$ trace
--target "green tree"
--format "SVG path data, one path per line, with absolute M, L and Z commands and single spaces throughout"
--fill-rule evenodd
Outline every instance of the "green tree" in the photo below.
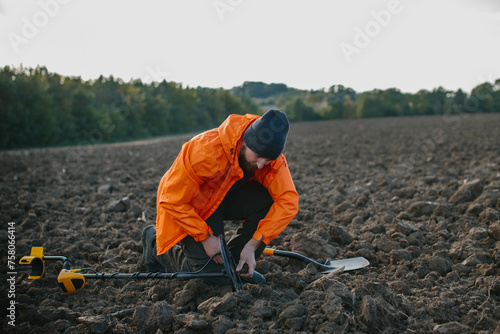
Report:
M 419 90 L 417 93 L 410 98 L 410 102 L 415 115 L 432 115 L 434 112 L 434 110 L 429 102 L 430 94 L 430 92 L 426 90 Z
M 494 112 L 500 112 L 500 79 L 498 79 L 495 81 L 495 85 L 493 87 L 493 94 Z
M 491 83 L 486 82 L 477 86 L 472 90 L 469 98 L 466 103 L 466 107 L 465 108 L 467 112 L 476 113 L 490 113 L 495 111 L 495 106 L 493 86 Z
M 320 113 L 321 118 L 326 120 L 327 119 L 342 119 L 343 115 L 343 104 L 341 100 L 336 100 L 329 102 L 327 108 L 322 109 Z
M 298 97 L 285 106 L 284 110 L 286 114 L 287 114 L 291 121 L 305 121 L 318 120 L 319 118 L 317 114 L 315 113 L 313 108 L 305 105 L 301 98 Z

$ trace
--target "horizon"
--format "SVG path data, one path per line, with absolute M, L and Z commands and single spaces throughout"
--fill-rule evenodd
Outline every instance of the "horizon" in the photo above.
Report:
M 49 74 L 55 74 L 67 78 L 79 78 L 84 82 L 88 82 L 93 83 L 98 80 L 101 76 L 106 79 L 110 78 L 112 76 L 115 81 L 126 84 L 131 83 L 137 80 L 141 80 L 142 84 L 150 85 L 151 84 L 159 84 L 164 80 L 167 82 L 173 82 L 177 84 L 181 84 L 183 88 L 192 88 L 223 89 L 229 91 L 238 87 L 242 87 L 246 82 L 262 83 L 266 85 L 283 84 L 289 89 L 296 89 L 302 91 L 326 91 L 333 86 L 333 85 L 319 89 L 303 89 L 287 85 L 286 83 L 276 82 L 249 81 L 245 81 L 239 85 L 228 88 L 220 87 L 189 86 L 181 82 L 171 81 L 164 79 L 161 81 L 155 81 L 145 82 L 140 78 L 131 78 L 128 80 L 116 76 L 112 74 L 108 76 L 100 75 L 95 78 L 84 79 L 79 75 L 64 75 L 60 73 L 54 72 L 45 66 L 41 65 L 37 65 L 37 67 L 46 68 Z M 470 94 L 473 88 L 485 83 L 489 83 L 495 85 L 496 81 L 500 80 L 500 77 L 490 81 L 478 82 L 478 84 L 469 91 L 460 88 L 455 90 L 449 90 L 442 86 L 437 86 L 430 89 L 422 88 L 414 92 L 410 92 L 404 91 L 398 87 L 389 87 L 384 89 L 378 88 L 374 88 L 370 90 L 358 91 L 351 87 L 340 84 L 333 84 L 336 86 L 343 86 L 352 89 L 357 93 L 361 93 L 379 90 L 382 91 L 393 89 L 399 90 L 403 94 L 415 94 L 421 91 L 427 91 L 431 92 L 442 87 L 447 92 L 456 92 L 461 89 L 464 94 Z M 24 70 L 36 69 L 36 67 L 24 67 L 21 63 L 20 67 L 15 67 L 16 71 L 22 68 Z M 6 65 L 13 69 L 12 65 Z

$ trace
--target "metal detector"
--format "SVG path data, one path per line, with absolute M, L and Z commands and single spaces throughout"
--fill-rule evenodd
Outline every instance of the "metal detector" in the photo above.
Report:
M 30 256 L 25 256 L 20 259 L 19 263 L 22 265 L 31 265 L 31 271 L 28 279 L 38 279 L 42 277 L 45 269 L 45 262 L 50 261 L 63 261 L 63 268 L 60 272 L 57 278 L 58 284 L 65 294 L 71 294 L 80 289 L 85 285 L 86 279 L 173 279 L 177 278 L 182 279 L 205 278 L 223 277 L 228 279 L 232 286 L 234 292 L 243 290 L 243 285 L 240 275 L 236 271 L 236 265 L 226 244 L 222 235 L 220 235 L 219 240 L 224 267 L 221 273 L 211 273 L 201 272 L 206 266 L 195 272 L 184 272 L 170 273 L 156 272 L 142 273 L 138 272 L 134 273 L 102 273 L 89 268 L 71 269 L 71 262 L 66 256 L 48 256 L 43 254 L 43 247 L 32 247 Z M 207 263 L 212 260 L 213 256 Z

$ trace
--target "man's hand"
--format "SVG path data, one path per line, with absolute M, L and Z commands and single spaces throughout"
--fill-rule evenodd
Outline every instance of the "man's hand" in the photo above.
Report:
M 240 260 L 236 269 L 237 272 L 240 272 L 243 268 L 246 263 L 248 267 L 248 272 L 240 274 L 243 277 L 251 278 L 253 275 L 256 264 L 255 255 L 255 250 L 263 243 L 255 239 L 251 238 L 244 247 L 240 255 Z
M 210 257 L 219 252 L 221 252 L 220 244 L 219 243 L 219 239 L 215 236 L 209 236 L 208 238 L 202 241 L 201 242 L 207 255 Z M 213 259 L 215 263 L 222 264 L 224 263 L 221 255 L 216 255 Z

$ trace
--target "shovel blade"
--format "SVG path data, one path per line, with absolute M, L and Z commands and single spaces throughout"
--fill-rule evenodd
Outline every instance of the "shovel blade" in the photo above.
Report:
M 366 258 L 362 257 L 357 257 L 353 258 L 350 258 L 328 261 L 318 269 L 318 273 L 329 273 L 336 270 L 341 267 L 344 267 L 344 271 L 356 270 L 368 266 L 370 263 Z

